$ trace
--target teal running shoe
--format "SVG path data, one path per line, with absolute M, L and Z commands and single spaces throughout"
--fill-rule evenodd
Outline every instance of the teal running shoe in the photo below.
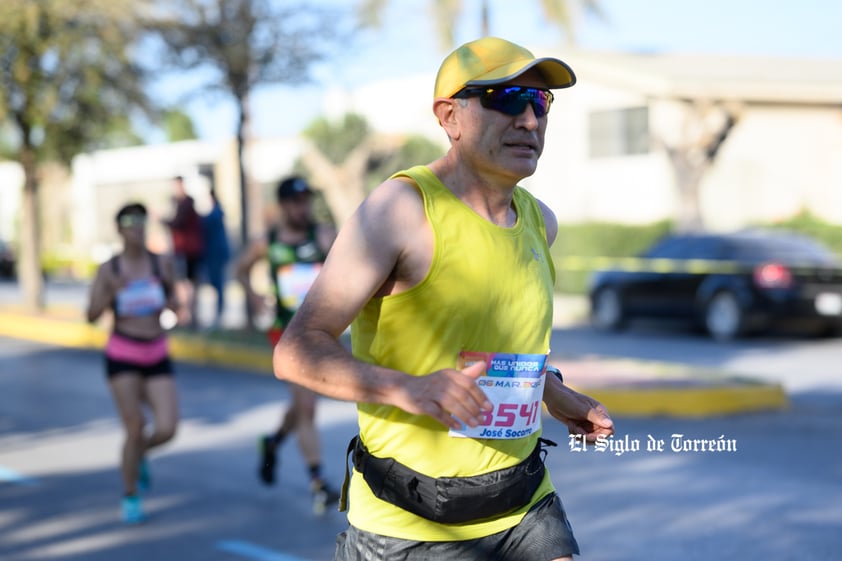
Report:
M 144 522 L 147 518 L 147 517 L 143 510 L 140 498 L 136 495 L 131 495 L 123 498 L 121 502 L 123 519 L 127 524 L 136 524 Z

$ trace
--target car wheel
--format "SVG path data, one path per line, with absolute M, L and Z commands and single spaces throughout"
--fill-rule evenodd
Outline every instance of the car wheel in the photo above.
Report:
M 842 324 L 836 323 L 831 323 L 833 324 L 825 325 L 819 332 L 819 337 L 830 338 L 837 338 L 842 337 Z
M 624 320 L 624 316 L 622 300 L 619 292 L 615 289 L 610 287 L 601 289 L 595 294 L 592 305 L 591 318 L 593 326 L 602 330 L 616 330 L 622 327 Z
M 734 292 L 722 291 L 717 293 L 708 301 L 705 311 L 704 322 L 708 333 L 716 340 L 725 341 L 734 339 L 743 334 L 745 321 L 744 313 Z

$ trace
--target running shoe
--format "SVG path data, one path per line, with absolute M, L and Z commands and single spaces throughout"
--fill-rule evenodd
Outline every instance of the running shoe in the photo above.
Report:
M 124 521 L 129 524 L 136 524 L 144 522 L 147 518 L 142 508 L 140 497 L 133 495 L 131 496 L 127 496 L 122 499 L 122 513 Z
M 151 475 L 148 462 L 145 456 L 140 461 L 138 468 L 137 486 L 140 491 L 144 491 L 148 490 L 151 486 Z
M 261 436 L 258 442 L 260 457 L 259 476 L 261 480 L 265 485 L 270 486 L 275 483 L 275 473 L 277 462 L 277 447 L 271 436 Z
M 336 504 L 340 497 L 339 493 L 327 485 L 323 481 L 317 480 L 313 480 L 311 483 L 311 488 L 313 496 L 313 514 L 320 515 L 324 514 L 328 506 Z

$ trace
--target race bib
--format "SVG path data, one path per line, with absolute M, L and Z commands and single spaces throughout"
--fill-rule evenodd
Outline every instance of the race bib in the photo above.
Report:
M 115 309 L 118 316 L 132 316 L 136 317 L 156 314 L 166 306 L 166 297 L 162 285 L 155 279 L 145 278 L 131 281 L 115 295 Z
M 486 375 L 477 378 L 476 384 L 484 391 L 493 406 L 492 410 L 486 413 L 480 425 L 476 427 L 469 427 L 465 425 L 460 429 L 450 429 L 450 436 L 492 439 L 513 439 L 527 437 L 541 428 L 542 401 L 545 379 L 546 354 L 483 353 L 463 351 L 459 354 L 458 368 L 463 368 L 478 362 L 485 362 L 487 366 Z
M 281 302 L 285 308 L 295 311 L 299 308 L 309 290 L 316 278 L 321 268 L 322 263 L 294 263 L 281 266 L 277 270 L 277 280 L 280 290 Z

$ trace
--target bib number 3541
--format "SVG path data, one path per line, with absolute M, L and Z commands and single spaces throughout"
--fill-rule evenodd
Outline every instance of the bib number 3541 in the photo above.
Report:
M 541 428 L 541 408 L 545 379 L 544 368 L 546 360 L 546 355 L 535 354 L 467 353 L 460 355 L 460 366 L 481 360 L 487 364 L 486 374 L 477 378 L 476 383 L 481 388 L 492 405 L 492 409 L 484 414 L 478 427 L 470 427 L 463 425 L 461 429 L 449 431 L 452 436 L 478 438 L 511 439 L 526 437 Z

